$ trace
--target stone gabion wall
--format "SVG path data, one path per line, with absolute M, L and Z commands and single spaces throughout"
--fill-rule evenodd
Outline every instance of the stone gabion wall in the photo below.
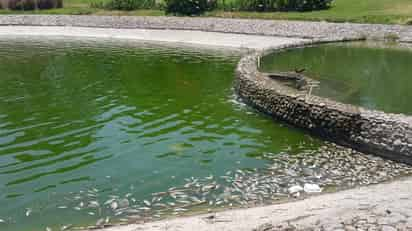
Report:
M 331 139 L 340 144 L 348 146 L 358 150 L 375 154 L 388 158 L 410 164 L 412 164 L 412 118 L 403 115 L 387 114 L 380 112 L 367 110 L 358 106 L 347 105 L 324 98 L 313 96 L 308 98 L 300 92 L 262 75 L 258 72 L 257 63 L 258 53 L 242 58 L 237 68 L 237 76 L 235 88 L 240 97 L 248 103 L 261 111 L 281 120 L 319 135 Z

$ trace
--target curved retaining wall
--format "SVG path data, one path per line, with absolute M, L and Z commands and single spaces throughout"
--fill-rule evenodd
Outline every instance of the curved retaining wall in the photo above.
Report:
M 277 81 L 264 76 L 258 71 L 257 62 L 262 53 L 255 53 L 242 58 L 237 66 L 235 88 L 240 97 L 249 104 L 255 107 L 259 110 L 272 116 L 278 119 L 299 127 L 343 145 L 349 146 L 362 151 L 378 155 L 405 163 L 412 164 L 412 117 L 396 114 L 387 114 L 383 112 L 367 110 L 363 108 L 333 101 L 325 98 L 314 96 L 306 99 L 306 94 L 285 85 Z

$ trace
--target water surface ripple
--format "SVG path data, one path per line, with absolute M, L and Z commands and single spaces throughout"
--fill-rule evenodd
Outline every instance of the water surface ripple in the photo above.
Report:
M 122 218 L 121 214 L 108 213 L 102 205 L 107 198 L 129 198 L 130 203 L 140 204 L 152 194 L 186 182 L 190 178 L 224 175 L 229 170 L 261 168 L 270 161 L 264 157 L 286 151 L 291 153 L 316 147 L 321 143 L 300 132 L 282 125 L 239 104 L 233 96 L 232 84 L 235 66 L 239 58 L 239 53 L 151 45 L 127 41 L 111 41 L 48 39 L 0 38 L 0 219 L 6 221 L 6 230 L 45 230 L 46 225 L 55 228 L 68 224 L 93 224 L 102 216 Z M 95 209 L 95 202 L 99 204 L 99 209 Z M 87 206 L 77 206 L 82 204 L 91 203 Z

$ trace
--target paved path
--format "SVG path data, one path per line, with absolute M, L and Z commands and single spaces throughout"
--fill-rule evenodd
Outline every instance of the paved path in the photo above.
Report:
M 336 231 L 343 230 L 380 230 L 384 231 L 407 230 L 412 230 L 412 178 L 408 178 L 394 182 L 353 189 L 331 194 L 325 194 L 294 202 L 263 207 L 228 211 L 191 217 L 186 217 L 139 225 L 132 225 L 109 228 L 103 231 L 137 231 L 141 230 L 148 231 L 250 231 L 254 230 L 263 231 L 288 230 L 332 230 Z
M 132 39 L 136 40 L 160 42 L 179 43 L 204 46 L 235 48 L 252 49 L 263 50 L 294 43 L 308 41 L 305 39 L 268 36 L 250 35 L 227 33 L 180 30 L 164 30 L 142 29 L 124 29 L 102 28 L 72 27 L 58 26 L 0 26 L 0 36 L 47 36 L 80 37 L 90 37 L 110 39 Z

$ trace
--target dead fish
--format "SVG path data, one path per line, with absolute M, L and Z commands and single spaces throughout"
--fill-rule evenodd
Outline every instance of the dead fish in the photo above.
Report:
M 114 201 L 116 200 L 113 198 L 111 199 L 110 199 L 104 202 L 104 205 L 106 205 L 110 204 Z
M 115 216 L 117 216 L 122 215 L 124 211 L 117 211 L 115 214 Z
M 149 201 L 145 200 L 144 199 L 143 203 L 148 206 L 149 206 L 150 208 L 151 204 Z
M 191 202 L 186 200 L 176 200 L 176 202 L 184 204 L 191 204 Z
M 28 208 L 27 207 L 25 215 L 27 216 L 27 217 L 31 215 L 32 211 L 32 209 Z
M 191 196 L 190 199 L 194 202 L 201 202 L 201 200 L 194 196 Z
M 165 195 L 169 193 L 170 192 L 158 192 L 156 193 L 152 193 L 152 196 L 156 196 Z M 172 191 L 174 190 L 170 190 L 173 188 L 168 189 L 171 191 Z
M 181 208 L 175 208 L 174 211 L 177 212 L 182 212 L 187 211 L 187 209 Z
M 67 209 L 67 206 L 59 206 L 56 208 L 63 209 Z
M 110 205 L 110 206 L 112 210 L 116 210 L 119 206 L 117 202 L 115 201 L 113 201 Z
M 77 206 L 72 209 L 79 211 L 81 210 L 81 208 Z
M 159 207 L 163 207 L 164 208 L 169 207 L 165 204 L 161 203 L 157 203 L 152 206 Z
M 5 220 L 1 219 L 0 218 L 0 223 L 6 223 Z
M 96 214 L 93 212 L 88 212 L 88 215 L 93 216 Z
M 100 206 L 99 202 L 95 201 L 90 201 L 88 207 L 91 208 L 96 208 L 100 207 Z
M 141 212 L 140 211 L 136 209 L 129 209 L 125 211 L 129 214 L 133 214 Z
M 103 225 L 105 221 L 102 217 L 101 219 L 98 219 L 96 223 L 96 227 L 97 225 L 98 227 Z
M 190 188 L 192 184 L 193 183 L 188 183 L 183 186 L 185 188 Z
M 51 231 L 53 230 L 49 227 L 46 227 L 46 231 Z
M 63 231 L 67 230 L 73 226 L 70 224 L 68 225 L 66 225 L 62 226 L 60 230 Z

